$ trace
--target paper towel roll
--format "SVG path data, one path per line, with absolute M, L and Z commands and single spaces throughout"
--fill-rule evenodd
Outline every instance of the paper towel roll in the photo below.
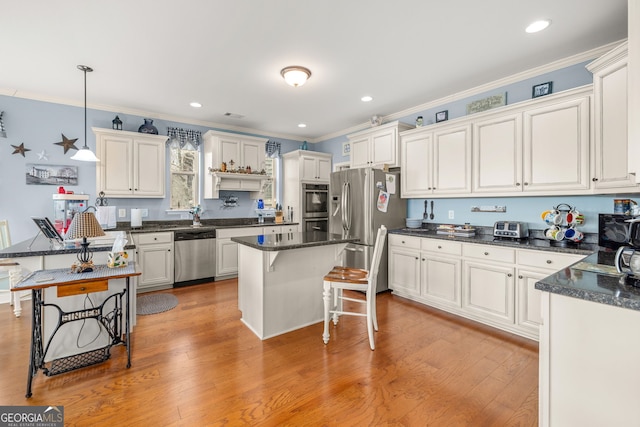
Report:
M 138 227 L 142 227 L 142 209 L 133 209 L 132 207 L 131 212 L 131 227 L 134 228 Z

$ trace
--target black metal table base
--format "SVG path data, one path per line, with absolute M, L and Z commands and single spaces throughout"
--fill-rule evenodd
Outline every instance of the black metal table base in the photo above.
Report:
M 30 363 L 28 375 L 26 397 L 32 397 L 32 381 L 41 368 L 46 376 L 52 376 L 101 363 L 109 359 L 111 347 L 115 345 L 125 345 L 127 352 L 127 368 L 131 368 L 130 325 L 130 309 L 129 305 L 130 285 L 130 278 L 126 276 L 126 286 L 124 290 L 110 295 L 100 306 L 71 312 L 65 312 L 57 305 L 44 303 L 41 289 L 32 289 L 32 334 L 30 356 Z M 110 343 L 104 347 L 52 360 L 51 362 L 45 364 L 45 357 L 53 339 L 56 334 L 64 324 L 77 321 L 83 321 L 87 319 L 95 319 L 102 329 L 108 332 L 110 339 Z M 45 344 L 42 331 L 42 317 L 43 307 L 54 307 L 58 313 L 58 323 Z M 113 309 L 104 314 L 104 308 L 110 300 L 114 300 Z M 123 311 L 123 300 L 125 321 L 122 323 Z

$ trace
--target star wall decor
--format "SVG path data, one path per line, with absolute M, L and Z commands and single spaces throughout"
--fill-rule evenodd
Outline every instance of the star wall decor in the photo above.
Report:
M 44 150 L 43 150 L 39 153 L 37 153 L 39 161 L 40 160 L 48 160 L 48 155 L 46 151 Z
M 31 151 L 31 150 L 24 147 L 24 143 L 22 143 L 18 146 L 14 145 L 10 145 L 14 148 L 14 150 L 12 154 L 21 154 L 24 158 L 25 156 L 25 152 L 27 151 Z
M 61 134 L 62 136 L 63 141 L 55 143 L 54 144 L 54 145 L 58 145 L 64 147 L 64 154 L 66 154 L 69 149 L 79 150 L 78 149 L 74 144 L 78 139 L 78 138 L 73 139 L 69 139 L 63 134 Z

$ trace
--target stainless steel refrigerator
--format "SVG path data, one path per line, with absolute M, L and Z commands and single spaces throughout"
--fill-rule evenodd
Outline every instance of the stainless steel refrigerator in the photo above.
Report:
M 344 266 L 369 269 L 372 259 L 377 231 L 380 225 L 385 225 L 388 229 L 401 228 L 405 226 L 406 210 L 406 201 L 400 198 L 400 174 L 396 172 L 385 172 L 379 169 L 367 168 L 359 168 L 340 171 L 331 173 L 330 188 L 330 220 L 329 228 L 331 233 L 353 236 L 360 238 L 358 243 L 348 245 L 343 255 Z M 377 281 L 377 293 L 388 289 L 388 282 L 387 278 L 388 270 L 387 242 L 386 240 L 379 269 Z M 392 186 L 395 191 L 391 193 Z

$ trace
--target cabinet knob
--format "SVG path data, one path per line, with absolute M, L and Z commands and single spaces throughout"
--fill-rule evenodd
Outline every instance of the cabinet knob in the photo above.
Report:
M 552 260 L 546 260 L 547 265 L 548 264 L 552 264 Z
M 489 252 L 484 252 L 484 255 L 487 256 L 489 255 Z
M 527 186 L 530 184 L 528 182 L 524 182 L 524 185 Z
M 440 245 L 437 246 L 438 249 L 442 249 L 442 246 Z
M 598 178 L 594 177 L 595 178 L 592 178 L 593 183 L 594 182 L 598 181 Z
M 405 244 L 405 241 L 402 241 L 402 244 Z
M 416 260 L 420 259 L 418 258 L 420 257 L 415 257 Z
M 513 276 L 510 272 L 509 274 L 508 272 L 507 277 L 512 277 Z
M 422 261 L 425 261 L 425 258 L 422 258 Z
M 82 291 L 84 291 L 88 288 L 84 287 L 81 287 L 80 290 Z
M 156 236 L 155 238 L 154 236 L 154 240 L 157 240 Z
M 518 182 L 514 185 L 518 186 L 522 185 Z
M 519 279 L 523 279 L 523 276 L 521 275 L 518 276 Z

